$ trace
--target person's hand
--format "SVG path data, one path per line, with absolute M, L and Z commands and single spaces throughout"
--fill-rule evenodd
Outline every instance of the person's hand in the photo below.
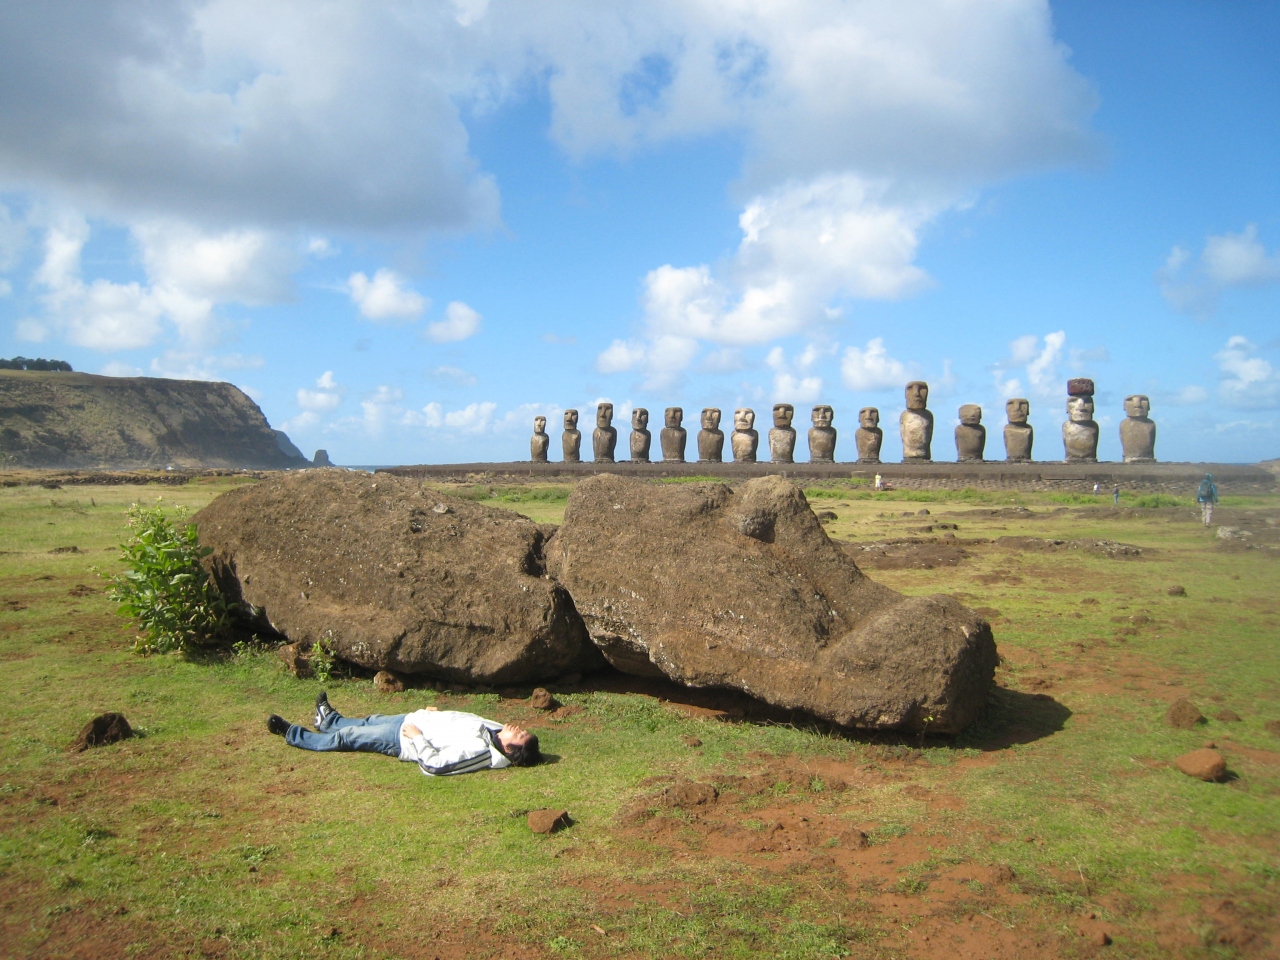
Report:
M 408 735 L 411 739 L 420 736 L 422 731 L 414 725 L 406 722 L 403 727 L 403 732 Z

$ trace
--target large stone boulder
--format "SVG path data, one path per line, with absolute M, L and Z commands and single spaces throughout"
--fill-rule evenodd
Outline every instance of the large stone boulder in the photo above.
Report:
M 341 658 L 367 668 L 481 684 L 523 683 L 546 679 L 602 664 L 566 591 L 544 574 L 542 554 L 544 534 L 535 523 L 514 513 L 439 494 L 410 479 L 328 469 L 284 475 L 222 495 L 194 517 L 202 544 L 213 548 L 210 566 L 223 593 L 252 605 L 256 616 L 292 641 L 321 642 Z
M 723 484 L 664 485 L 606 475 L 581 480 L 569 499 L 563 524 L 546 546 L 548 571 L 570 591 L 593 639 L 615 668 L 638 675 L 662 674 L 690 685 L 735 688 L 782 707 L 803 710 L 843 725 L 956 733 L 974 720 L 986 702 L 998 657 L 988 622 L 947 596 L 906 597 L 866 578 L 823 529 L 800 490 L 779 476 L 750 480 L 734 490 Z

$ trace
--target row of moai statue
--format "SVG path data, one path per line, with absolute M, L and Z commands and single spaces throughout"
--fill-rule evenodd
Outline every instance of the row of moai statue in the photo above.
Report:
M 1083 377 L 1068 381 L 1067 420 L 1061 428 L 1067 462 L 1096 462 L 1100 427 L 1094 420 L 1093 381 Z M 927 408 L 928 384 L 914 380 L 905 387 L 906 407 L 899 420 L 904 462 L 930 462 L 935 417 Z M 1146 395 L 1130 395 L 1125 401 L 1126 419 L 1119 424 L 1124 462 L 1153 462 L 1156 426 L 1149 418 L 1150 401 Z M 1031 462 L 1034 431 L 1028 421 L 1031 406 L 1026 398 L 1013 398 L 1006 402 L 1007 421 L 1003 434 L 1007 462 Z M 959 408 L 959 425 L 954 429 L 958 462 L 984 461 L 986 434 L 980 405 L 966 404 Z M 810 463 L 835 463 L 836 433 L 833 407 L 819 404 L 812 409 L 808 441 Z M 798 432 L 793 428 L 794 406 L 782 403 L 773 406 L 773 426 L 768 433 L 770 461 L 793 464 Z M 759 444 L 753 409 L 736 409 L 729 448 L 734 462 L 756 463 Z M 859 411 L 859 427 L 855 433 L 859 463 L 879 464 L 883 436 L 878 408 L 868 406 Z M 701 415 L 701 428 L 697 436 L 698 463 L 723 463 L 725 436 L 720 428 L 721 409 L 705 408 Z M 680 406 L 666 409 L 660 443 L 663 462 L 686 462 L 687 435 Z M 614 463 L 618 432 L 612 425 L 614 405 L 602 402 L 597 408 L 592 444 L 595 463 Z M 648 409 L 633 410 L 629 457 L 632 462 L 650 462 L 651 438 Z M 562 443 L 564 462 L 580 462 L 581 440 L 577 410 L 566 410 Z M 533 461 L 547 462 L 550 442 L 544 416 L 535 417 L 531 451 Z

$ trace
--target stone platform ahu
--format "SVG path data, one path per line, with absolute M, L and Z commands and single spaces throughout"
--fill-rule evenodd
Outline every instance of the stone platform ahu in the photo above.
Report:
M 826 534 L 803 495 L 792 483 L 775 475 L 747 481 L 734 489 L 719 483 L 664 485 L 604 474 L 578 482 L 568 502 L 564 523 L 547 545 L 547 572 L 568 590 L 593 640 L 616 669 L 637 675 L 665 676 L 692 686 L 735 688 L 777 706 L 804 711 L 846 726 L 956 733 L 974 720 L 986 702 L 998 656 L 988 622 L 948 596 L 907 597 L 869 580 Z
M 341 470 L 315 470 L 280 476 L 222 495 L 194 517 L 202 544 L 212 548 L 212 571 L 224 594 L 253 605 L 258 620 L 293 641 L 323 642 L 339 657 L 363 667 L 482 684 L 531 682 L 600 666 L 601 662 L 566 591 L 544 575 L 542 556 L 545 531 L 523 516 L 425 490 L 420 482 L 381 474 L 374 476 Z

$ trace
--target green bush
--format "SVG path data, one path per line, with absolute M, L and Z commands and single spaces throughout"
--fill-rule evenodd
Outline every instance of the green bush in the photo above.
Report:
M 176 528 L 158 503 L 153 508 L 132 504 L 127 515 L 131 534 L 121 545 L 121 558 L 128 569 L 113 578 L 107 595 L 118 604 L 120 613 L 136 620 L 142 634 L 135 643 L 135 650 L 145 653 L 162 653 L 211 645 L 227 637 L 233 608 L 219 592 L 199 561 L 213 551 L 199 546 L 196 525 L 188 523 Z M 187 516 L 184 507 L 174 511 L 180 526 Z

